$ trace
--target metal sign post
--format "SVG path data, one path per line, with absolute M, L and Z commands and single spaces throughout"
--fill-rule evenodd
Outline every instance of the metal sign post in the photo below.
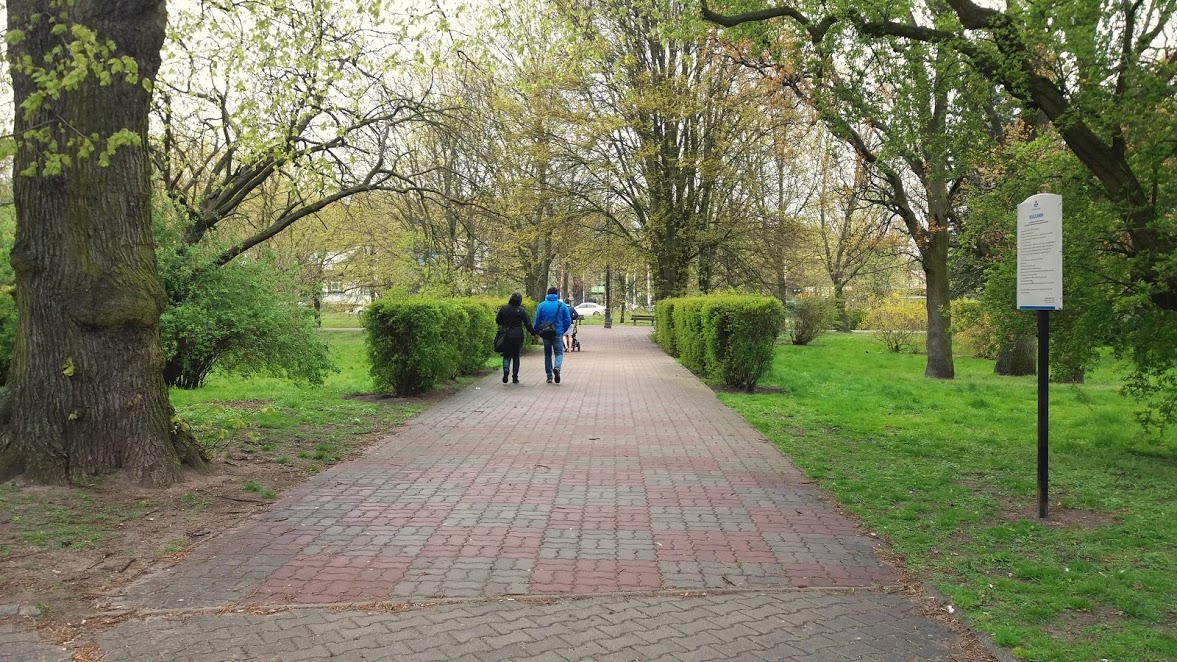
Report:
M 611 307 L 611 264 L 606 264 L 605 281 L 605 296 L 606 300 L 604 318 L 604 327 L 608 329 L 612 327 Z
M 1036 310 L 1038 325 L 1038 456 L 1037 464 L 1038 514 L 1041 519 L 1048 516 L 1049 406 L 1049 311 L 1062 310 L 1062 197 L 1054 194 L 1038 194 L 1027 199 L 1018 206 L 1017 239 L 1017 305 L 1020 310 Z

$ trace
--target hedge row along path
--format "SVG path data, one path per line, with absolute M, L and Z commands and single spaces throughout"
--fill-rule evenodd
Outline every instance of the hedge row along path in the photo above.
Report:
M 523 385 L 502 385 L 497 373 L 427 411 L 356 460 L 338 465 L 283 497 L 271 511 L 204 545 L 171 570 L 148 575 L 112 601 L 112 607 L 136 609 L 134 616 L 96 636 L 106 660 L 185 659 L 319 659 L 478 660 L 825 659 L 950 660 L 976 656 L 951 627 L 924 615 L 924 607 L 896 588 L 897 574 L 874 551 L 874 542 L 768 442 L 649 340 L 649 329 L 582 327 L 583 353 L 566 354 L 563 384 L 545 385 L 541 354 L 533 350 L 523 357 Z

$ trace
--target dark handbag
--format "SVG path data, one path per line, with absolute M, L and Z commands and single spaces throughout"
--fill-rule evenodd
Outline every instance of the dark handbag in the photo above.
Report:
M 499 326 L 494 341 L 494 346 L 493 344 L 494 351 L 501 354 L 506 350 L 506 346 L 507 326 Z

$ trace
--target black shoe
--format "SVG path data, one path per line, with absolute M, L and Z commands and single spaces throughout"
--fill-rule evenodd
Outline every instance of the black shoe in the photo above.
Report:
M 508 370 L 504 369 L 502 379 L 502 383 L 507 383 L 509 374 Z
M 549 375 L 547 378 L 547 383 L 553 383 L 553 377 Z
M 517 384 L 521 382 L 520 381 L 517 375 L 514 375 L 512 378 L 512 382 L 513 384 Z
M 554 368 L 553 371 L 554 379 L 555 383 L 560 383 L 561 378 L 560 375 L 560 369 L 558 368 Z

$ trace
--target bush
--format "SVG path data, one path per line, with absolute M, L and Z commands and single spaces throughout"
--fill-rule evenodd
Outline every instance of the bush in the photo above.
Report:
M 658 301 L 655 306 L 655 339 L 668 355 L 677 356 L 677 351 L 675 341 L 674 312 L 674 306 L 677 299 L 670 298 Z
M 705 362 L 706 352 L 702 331 L 701 309 L 704 297 L 685 297 L 677 300 L 673 307 L 673 322 L 675 329 L 675 346 L 680 363 L 696 374 L 706 374 Z
M 877 332 L 878 337 L 891 352 L 916 351 L 927 328 L 927 313 L 923 300 L 908 299 L 895 294 L 875 304 L 867 316 L 864 326 Z
M 751 391 L 771 364 L 776 339 L 784 319 L 784 308 L 776 298 L 753 296 L 721 296 L 708 298 L 701 307 L 701 318 L 706 349 L 707 377 L 730 387 Z
M 999 345 L 996 332 L 981 302 L 974 299 L 955 299 L 951 303 L 952 332 L 957 345 L 968 355 L 976 358 L 997 359 L 999 351 Z
M 657 340 L 664 349 L 677 351 L 680 362 L 687 368 L 713 382 L 750 391 L 771 363 L 773 347 L 784 318 L 784 308 L 778 300 L 769 297 L 733 295 L 700 296 L 661 300 L 656 308 Z
M 262 250 L 255 250 L 222 266 L 217 263 L 223 248 L 211 239 L 194 246 L 185 243 L 183 216 L 164 206 L 157 206 L 153 219 L 159 274 L 169 301 L 160 321 L 161 342 L 166 359 L 164 374 L 167 384 L 184 388 L 199 388 L 212 369 L 245 375 L 262 374 L 316 384 L 337 369 L 317 329 L 316 311 L 299 303 L 306 293 L 301 292 L 291 276 Z
M 848 308 L 847 313 L 849 321 L 849 330 L 853 331 L 861 328 L 868 314 L 868 310 L 861 308 Z
M 455 301 L 467 314 L 467 322 L 459 356 L 457 369 L 460 374 L 470 374 L 483 368 L 494 352 L 494 340 L 497 329 L 495 318 L 498 308 L 491 300 L 473 299 L 460 299 Z
M 828 298 L 814 295 L 803 295 L 797 298 L 795 309 L 789 317 L 789 336 L 793 345 L 807 345 L 827 330 L 834 320 L 836 311 L 832 300 Z
M 460 374 L 469 374 L 482 368 L 493 353 L 493 343 L 496 327 L 491 307 L 496 311 L 503 304 L 486 299 L 463 299 L 441 300 L 424 297 L 381 298 L 366 308 L 363 317 L 372 375 L 377 389 L 405 396 L 426 392 L 438 384 Z
M 219 267 L 189 257 L 160 261 L 161 275 L 171 303 L 161 317 L 161 340 L 166 358 L 164 377 L 169 385 L 190 389 L 201 387 L 213 368 L 242 375 L 263 374 L 316 384 L 322 383 L 325 376 L 336 369 L 327 346 L 318 335 L 315 312 L 312 308 L 300 306 L 292 285 L 275 269 L 263 261 L 237 260 Z

